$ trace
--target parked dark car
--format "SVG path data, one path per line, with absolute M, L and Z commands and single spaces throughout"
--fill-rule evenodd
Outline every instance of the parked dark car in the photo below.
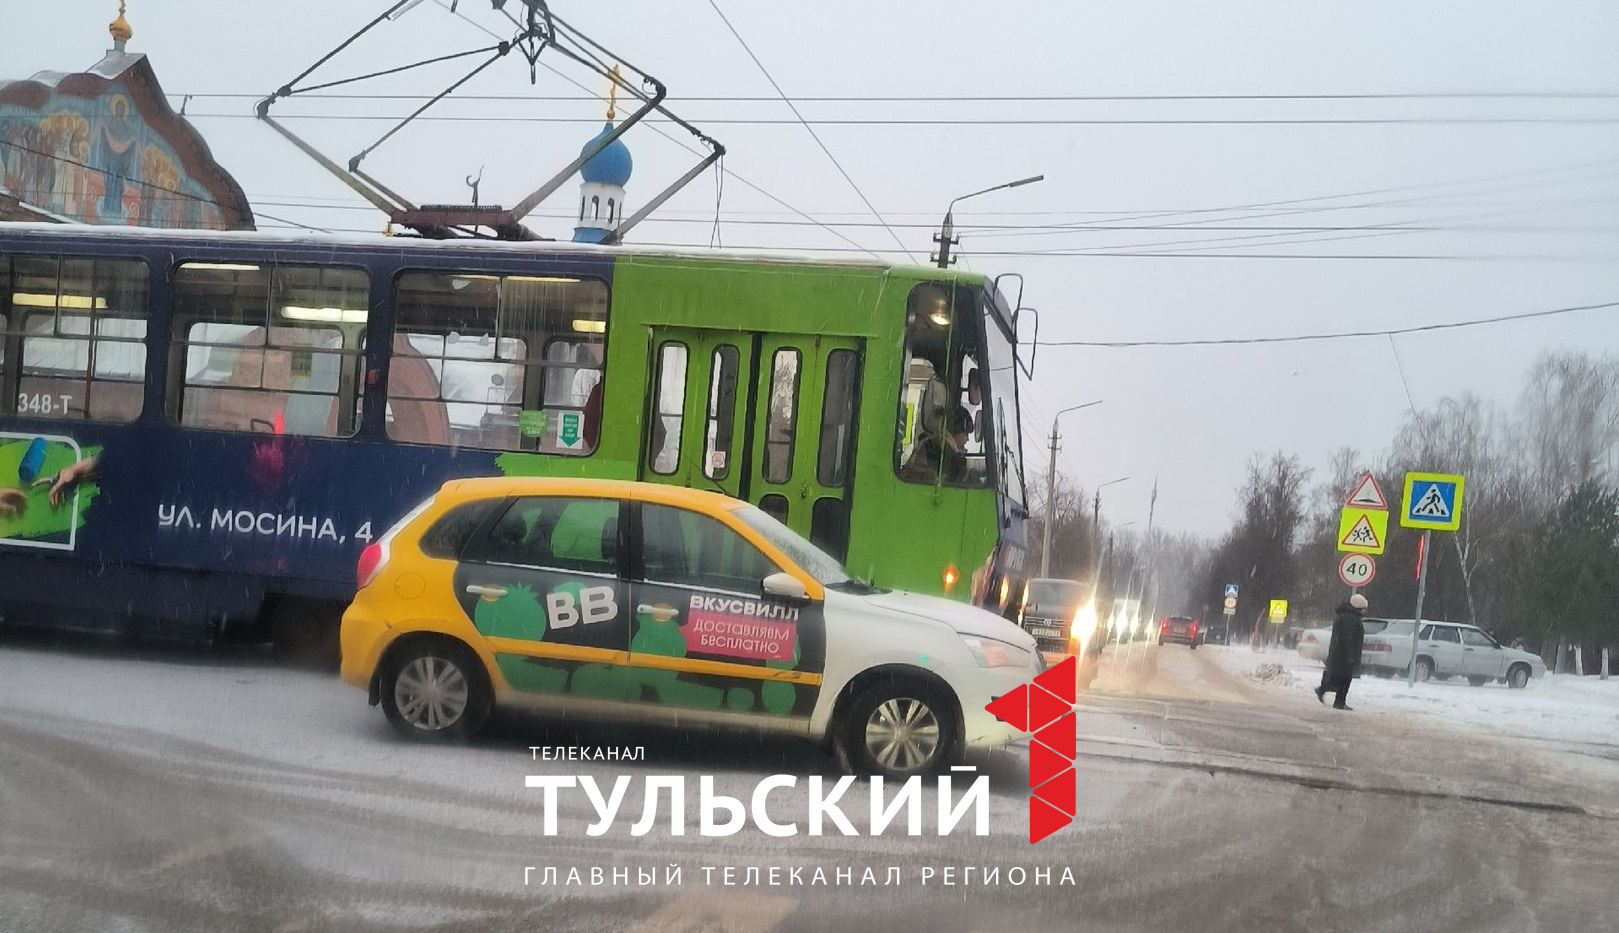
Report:
M 1193 618 L 1184 616 L 1170 616 L 1163 619 L 1160 628 L 1158 641 L 1160 645 L 1170 642 L 1187 645 L 1194 650 L 1204 640 L 1199 621 Z

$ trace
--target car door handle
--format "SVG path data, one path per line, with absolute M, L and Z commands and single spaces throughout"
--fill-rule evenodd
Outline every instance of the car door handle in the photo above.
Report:
M 498 598 L 505 597 L 509 591 L 504 587 L 496 585 L 490 585 L 470 584 L 464 590 L 469 594 L 485 597 Z
M 1463 649 L 1465 650 L 1463 651 L 1471 652 L 1475 650 L 1474 648 L 1468 647 Z

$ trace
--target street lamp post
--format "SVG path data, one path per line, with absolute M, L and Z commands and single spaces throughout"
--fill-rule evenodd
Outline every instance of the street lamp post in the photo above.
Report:
M 951 247 L 957 243 L 954 233 L 953 222 L 953 206 L 960 201 L 995 191 L 1018 187 L 1042 181 L 1044 174 L 1028 177 L 994 186 L 957 197 L 950 202 L 943 220 L 940 233 L 935 235 L 934 240 L 940 245 L 936 263 L 940 269 L 947 269 L 954 261 L 950 254 Z
M 1127 481 L 1130 477 L 1124 477 L 1100 484 L 1095 488 L 1093 500 L 1093 532 L 1097 562 L 1096 574 L 1100 574 L 1100 531 L 1099 518 L 1100 490 L 1107 486 Z
M 1100 404 L 1103 400 L 1096 400 L 1060 410 L 1053 418 L 1049 449 L 1050 459 L 1048 474 L 1048 493 L 1046 501 L 1041 562 L 1041 577 L 1049 577 L 1049 564 L 1052 524 L 1055 502 L 1055 480 L 1058 433 L 1058 421 L 1062 414 Z

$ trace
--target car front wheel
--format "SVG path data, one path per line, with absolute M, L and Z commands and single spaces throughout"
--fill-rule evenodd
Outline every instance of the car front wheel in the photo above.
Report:
M 1507 682 L 1510 689 L 1522 689 L 1527 686 L 1530 679 L 1531 673 L 1527 665 L 1515 665 L 1508 671 Z
M 952 705 L 939 689 L 921 681 L 901 680 L 876 684 L 859 695 L 852 704 L 845 724 L 844 751 L 851 766 L 860 773 L 880 775 L 891 778 L 905 778 L 937 770 L 955 757 L 959 750 L 960 740 Z
M 471 652 L 456 643 L 434 640 L 410 645 L 388 663 L 379 685 L 381 704 L 388 720 L 401 735 L 416 741 L 460 741 L 470 737 L 481 727 L 492 706 L 492 693 L 481 665 Z

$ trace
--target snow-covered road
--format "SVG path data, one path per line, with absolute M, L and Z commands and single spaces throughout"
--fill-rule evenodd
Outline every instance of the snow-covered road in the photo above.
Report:
M 1619 773 L 1586 731 L 1553 742 L 1505 737 L 1467 719 L 1399 706 L 1394 685 L 1357 683 L 1352 715 L 1321 709 L 1303 683 L 1255 682 L 1246 676 L 1259 663 L 1283 659 L 1239 649 L 1110 648 L 1092 690 L 1080 697 L 1079 814 L 1075 824 L 1033 847 L 1026 842 L 1026 754 L 1015 749 L 975 759 L 992 777 L 991 834 L 938 836 L 927 813 L 922 836 L 770 838 L 755 827 L 718 839 L 697 834 L 693 799 L 685 835 L 670 835 L 666 818 L 646 837 L 627 832 L 642 803 L 631 799 L 607 835 L 588 836 L 594 809 L 565 797 L 556 837 L 542 836 L 539 796 L 522 785 L 525 774 L 593 775 L 605 788 L 617 776 L 684 775 L 693 794 L 698 775 L 714 775 L 716 792 L 743 799 L 766 774 L 800 775 L 799 787 L 772 795 L 772 813 L 803 813 L 805 775 L 837 776 L 831 758 L 801 742 L 507 720 L 471 747 L 426 747 L 398 742 L 360 693 L 320 675 L 282 669 L 252 651 L 203 656 L 10 639 L 0 648 L 0 930 L 739 930 L 1233 930 L 1594 930 L 1619 928 L 1619 913 L 1606 895 L 1619 864 L 1613 841 Z M 899 886 L 729 887 L 703 884 L 703 865 L 765 868 L 902 870 Z M 680 886 L 523 887 L 527 866 L 684 869 Z M 921 884 L 922 868 L 1072 869 L 1072 886 Z M 645 746 L 644 763 L 533 761 L 528 746 Z M 1554 695 L 1537 684 L 1527 692 L 1459 689 L 1495 703 L 1574 702 L 1583 684 Z M 851 813 L 870 808 L 862 783 L 843 802 Z M 1589 703 L 1600 712 L 1609 693 L 1591 687 Z

